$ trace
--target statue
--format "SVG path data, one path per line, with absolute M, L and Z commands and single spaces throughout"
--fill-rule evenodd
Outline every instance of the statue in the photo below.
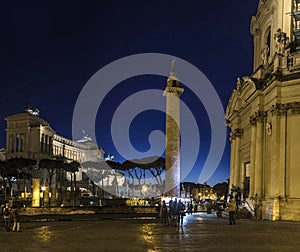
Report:
M 33 108 L 28 104 L 30 103 L 26 102 L 24 111 L 30 114 L 35 116 L 39 116 L 39 112 L 40 112 L 37 108 Z
M 170 75 L 172 76 L 176 76 L 175 70 L 176 60 L 177 59 L 173 59 L 171 63 L 171 70 Z
M 243 82 L 238 76 L 237 81 L 237 90 L 241 90 L 242 88 L 242 84 Z
M 92 138 L 84 131 L 86 130 L 82 130 L 83 136 L 84 137 L 80 140 L 77 141 L 79 142 L 83 142 L 92 141 Z
M 269 48 L 269 47 L 266 43 L 265 47 L 261 50 L 261 57 L 262 65 L 264 66 L 268 65 Z
M 276 52 L 279 54 L 284 54 L 289 41 L 289 39 L 286 34 L 287 33 L 282 32 L 280 28 L 278 28 L 277 33 L 274 35 L 275 43 Z

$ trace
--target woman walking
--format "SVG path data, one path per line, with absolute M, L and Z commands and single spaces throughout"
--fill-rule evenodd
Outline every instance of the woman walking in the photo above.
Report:
M 20 232 L 20 216 L 19 211 L 20 210 L 16 209 L 14 210 L 12 215 L 14 224 L 13 225 L 12 231 L 15 232 L 15 231 Z
M 234 213 L 235 213 L 237 208 L 236 203 L 234 200 L 233 196 L 231 195 L 228 204 L 227 202 L 227 206 L 229 210 L 229 225 L 236 224 L 235 221 L 234 217 Z

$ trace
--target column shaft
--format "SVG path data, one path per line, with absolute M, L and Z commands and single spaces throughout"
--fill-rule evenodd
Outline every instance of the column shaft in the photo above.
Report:
M 236 152 L 235 149 L 236 143 L 235 145 L 236 139 L 234 138 L 236 137 L 232 138 L 231 142 L 231 146 L 230 163 L 230 173 L 229 190 L 233 189 L 232 188 L 233 183 L 234 184 L 235 166 L 235 156 Z
M 256 145 L 256 125 L 252 125 L 251 128 L 251 134 L 250 159 L 250 189 L 249 196 L 252 197 L 256 194 L 254 193 L 255 183 L 255 163 Z
M 234 184 L 237 187 L 241 187 L 240 183 L 239 185 L 240 179 L 240 168 L 241 170 L 240 163 L 240 137 L 236 137 L 235 150 L 235 163 L 234 161 L 235 167 Z
M 262 195 L 262 188 L 263 188 L 262 184 L 263 180 L 262 168 L 263 162 L 263 123 L 258 121 L 257 124 L 257 130 L 256 143 L 255 162 L 255 194 L 257 194 L 260 198 Z

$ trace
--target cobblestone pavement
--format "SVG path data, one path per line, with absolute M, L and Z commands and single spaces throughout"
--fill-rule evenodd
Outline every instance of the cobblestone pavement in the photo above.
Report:
M 0 229 L 0 251 L 95 251 L 128 251 L 132 252 L 175 251 L 255 251 L 300 251 L 300 222 L 278 222 L 243 220 L 237 220 L 237 225 L 228 225 L 228 220 L 225 218 L 218 218 L 213 215 L 207 215 L 203 213 L 199 213 L 191 216 L 186 216 L 183 225 L 179 227 L 167 226 L 163 226 L 156 220 L 110 220 L 94 221 L 90 220 L 80 221 L 34 222 L 22 223 L 22 232 L 7 232 Z

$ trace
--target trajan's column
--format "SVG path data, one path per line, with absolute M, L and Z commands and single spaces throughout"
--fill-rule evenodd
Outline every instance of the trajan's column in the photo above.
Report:
M 172 62 L 172 68 L 169 76 L 167 80 L 167 85 L 165 88 L 163 95 L 166 96 L 166 165 L 166 175 L 165 192 L 164 190 L 166 196 L 179 197 L 180 195 L 180 99 L 180 95 L 184 92 L 184 88 L 180 86 L 179 80 L 175 73 L 175 59 Z

